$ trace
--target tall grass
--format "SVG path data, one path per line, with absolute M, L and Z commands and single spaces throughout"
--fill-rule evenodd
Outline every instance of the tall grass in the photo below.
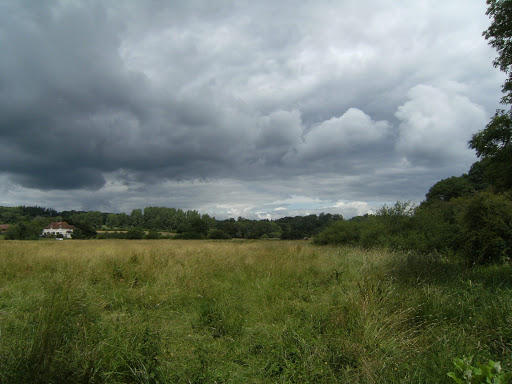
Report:
M 105 240 L 101 241 L 27 242 L 18 241 L 0 242 L 0 383 L 275 383 L 329 383 L 336 382 L 369 383 L 448 383 L 453 358 L 473 355 L 475 360 L 497 359 L 509 370 L 512 350 L 512 270 L 511 266 L 466 268 L 435 256 L 421 257 L 376 250 L 366 251 L 357 248 L 317 247 L 304 242 L 168 241 L 138 241 Z

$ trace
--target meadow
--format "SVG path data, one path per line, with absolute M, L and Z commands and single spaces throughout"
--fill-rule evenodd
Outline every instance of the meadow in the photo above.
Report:
M 474 356 L 475 361 L 499 360 L 505 369 L 511 370 L 512 344 L 512 265 L 468 266 L 435 254 L 427 256 L 338 246 L 316 246 L 304 241 L 260 241 L 76 240 L 72 241 L 0 241 L 0 383 L 417 383 L 451 383 L 447 373 L 454 370 L 453 359 Z

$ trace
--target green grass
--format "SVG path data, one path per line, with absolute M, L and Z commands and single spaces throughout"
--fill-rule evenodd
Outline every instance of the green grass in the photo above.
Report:
M 510 370 L 512 351 L 512 269 L 510 265 L 468 268 L 434 256 L 426 257 L 339 247 L 316 247 L 305 242 L 225 241 L 153 241 L 94 240 L 88 241 L 39 242 L 0 241 L 0 383 L 346 383 L 449 383 L 453 357 L 474 356 L 475 361 L 500 360 L 504 368 Z

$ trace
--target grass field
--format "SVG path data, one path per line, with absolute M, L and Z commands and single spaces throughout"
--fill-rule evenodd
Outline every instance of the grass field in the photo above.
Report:
M 474 355 L 477 361 L 498 360 L 509 370 L 512 356 L 512 269 L 511 265 L 468 268 L 434 257 L 418 257 L 381 251 L 366 251 L 355 248 L 320 247 L 301 241 L 156 241 L 93 240 L 89 241 L 0 241 L 0 383 L 435 383 L 450 383 L 447 373 L 453 370 L 452 358 Z

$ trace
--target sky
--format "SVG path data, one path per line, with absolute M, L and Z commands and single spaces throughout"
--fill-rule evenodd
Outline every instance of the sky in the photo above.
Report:
M 431 186 L 441 179 L 464 174 L 477 159 L 467 143 L 473 134 L 484 128 L 499 106 L 504 75 L 491 64 L 497 54 L 481 35 L 490 24 L 484 0 L 419 0 L 415 1 L 343 0 L 189 0 L 54 0 L 34 1 L 0 0 L 0 206 L 35 205 L 62 210 L 94 210 L 131 213 L 131 209 L 158 206 L 197 210 L 219 218 L 236 217 L 263 219 L 328 212 L 353 217 L 399 201 L 421 202 Z

